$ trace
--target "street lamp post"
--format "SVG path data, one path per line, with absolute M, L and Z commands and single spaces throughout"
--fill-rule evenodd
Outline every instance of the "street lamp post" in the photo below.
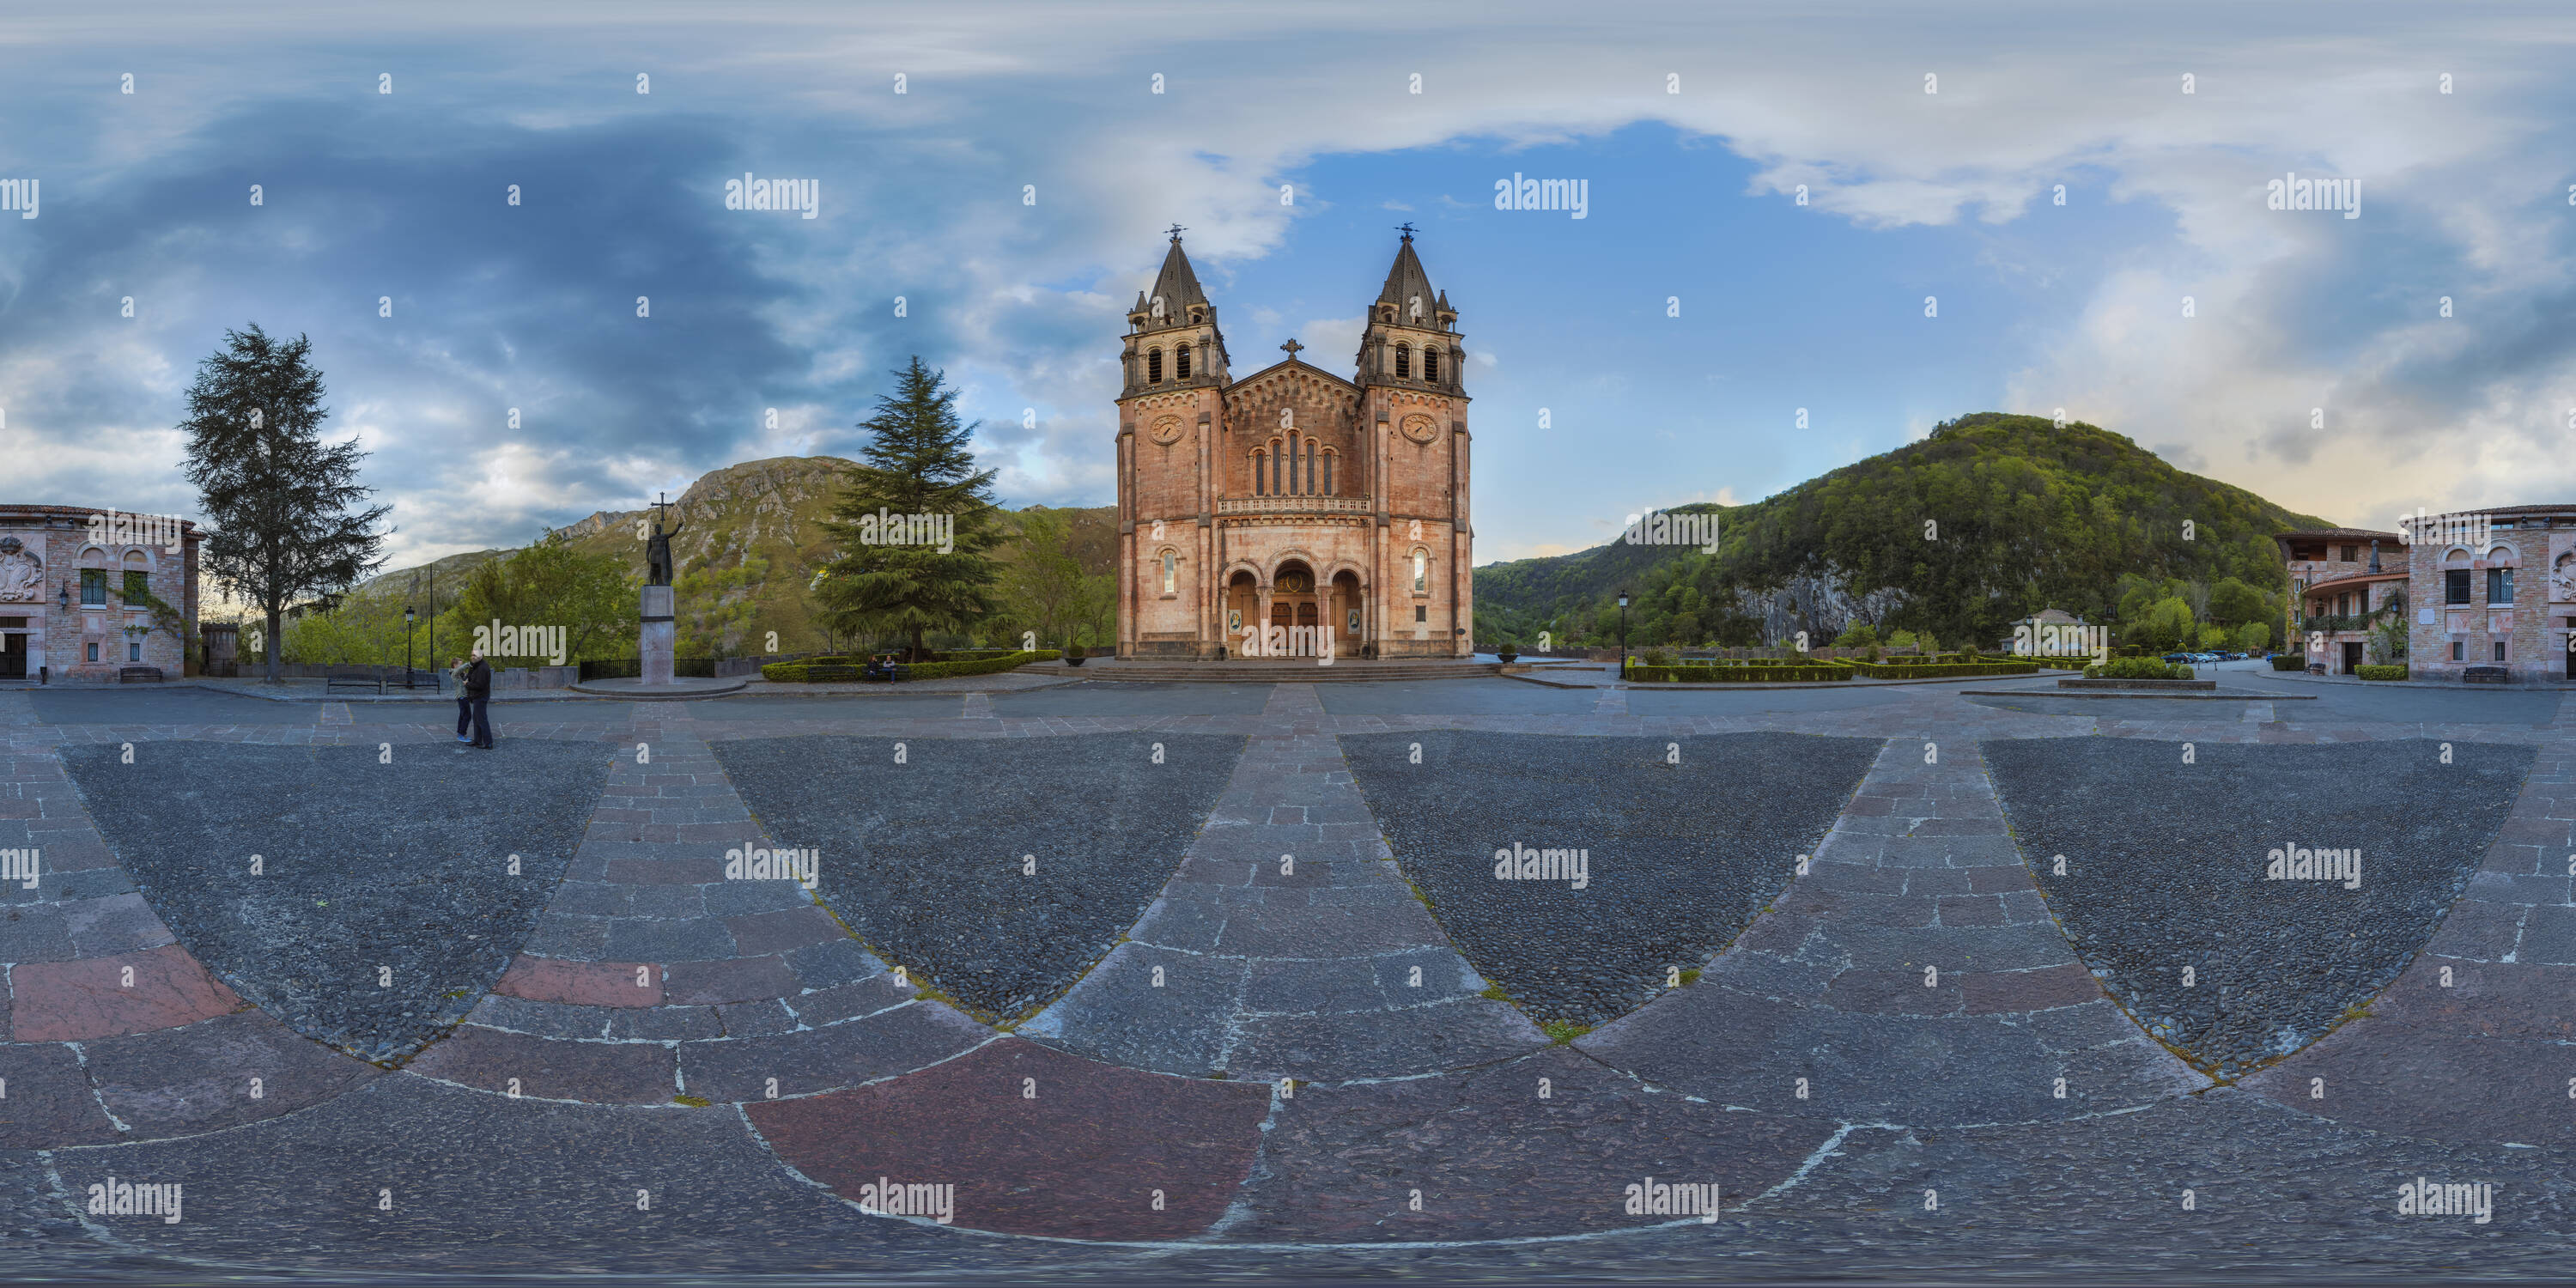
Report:
M 1620 610 L 1620 656 L 1619 673 L 1620 679 L 1624 682 L 1627 663 L 1626 615 L 1629 602 L 1629 593 L 1624 589 L 1617 595 L 1617 603 Z
M 407 605 L 404 616 L 406 624 L 406 667 L 405 684 L 408 689 L 411 682 L 411 674 L 413 667 L 413 629 L 415 621 L 415 612 L 413 606 Z

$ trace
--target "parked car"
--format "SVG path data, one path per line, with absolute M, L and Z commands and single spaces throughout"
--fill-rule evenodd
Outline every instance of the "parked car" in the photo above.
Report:
M 2174 652 L 2163 656 L 2162 660 L 2168 663 L 2188 664 L 2194 660 L 2193 655 L 2180 652 Z

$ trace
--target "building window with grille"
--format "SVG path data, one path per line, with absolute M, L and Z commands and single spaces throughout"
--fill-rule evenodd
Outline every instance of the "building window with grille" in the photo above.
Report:
M 1410 349 L 1408 345 L 1400 343 L 1395 347 L 1395 373 L 1398 378 L 1410 378 Z
M 1322 495 L 1336 495 L 1334 488 L 1334 459 L 1336 454 L 1328 449 L 1322 456 Z
M 107 600 L 107 574 L 105 569 L 82 569 L 80 573 L 81 583 L 81 602 L 84 607 L 105 607 Z
M 1266 473 L 1267 459 L 1266 453 L 1256 450 L 1252 455 L 1253 479 L 1257 495 L 1268 495 L 1268 474 Z
M 2507 646 L 2505 641 L 2495 641 L 2492 646 L 2492 660 L 2499 663 L 2507 661 Z
M 1149 383 L 1159 383 L 1162 379 L 1162 351 L 1158 348 L 1149 350 L 1147 357 L 1147 374 Z
M 2471 600 L 2471 569 L 2451 569 L 2445 571 L 2445 603 L 2453 605 L 2467 605 Z
M 1318 493 L 1316 470 L 1316 440 L 1308 439 L 1305 445 L 1305 471 L 1304 475 L 1305 493 L 1310 495 Z
M 1428 593 L 1428 559 L 1426 551 L 1417 548 L 1412 554 L 1412 588 L 1415 593 Z
M 1424 380 L 1434 382 L 1439 380 L 1439 363 L 1437 348 L 1426 347 L 1423 354 Z
M 142 661 L 142 646 L 140 642 L 128 642 L 128 661 L 138 663 Z
M 2492 568 L 2487 570 L 2487 603 L 2491 606 L 2509 606 L 2513 601 L 2513 570 L 2509 568 Z
M 1179 379 L 1188 379 L 1191 374 L 1191 347 L 1187 344 L 1180 344 L 1176 350 L 1176 374 Z
M 2464 641 L 2452 641 L 2451 646 L 2451 661 L 2464 661 Z
M 1177 553 L 1169 551 L 1162 553 L 1162 593 L 1166 595 L 1176 594 Z

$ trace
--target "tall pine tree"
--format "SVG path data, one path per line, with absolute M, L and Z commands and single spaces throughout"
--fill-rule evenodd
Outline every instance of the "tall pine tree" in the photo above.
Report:
M 837 630 L 905 636 L 915 660 L 924 658 L 924 635 L 933 630 L 965 630 L 998 610 L 992 594 L 998 571 L 986 553 L 998 540 L 996 508 L 989 488 L 996 471 L 977 472 L 968 444 L 976 425 L 960 425 L 953 406 L 958 392 L 943 387 L 944 373 L 926 369 L 916 355 L 897 377 L 896 392 L 879 398 L 876 413 L 858 426 L 873 435 L 860 463 L 847 471 L 827 529 L 838 548 L 816 592 Z M 897 527 L 887 519 L 943 515 L 953 523 L 953 542 L 922 544 L 909 521 Z
M 326 417 L 321 375 L 310 363 L 310 339 L 276 340 L 254 324 L 245 332 L 226 331 L 225 347 L 203 361 L 189 394 L 187 474 L 214 529 L 203 542 L 202 558 L 207 573 L 228 596 L 249 601 L 263 609 L 267 680 L 280 680 L 285 616 L 328 604 L 383 562 L 376 525 L 391 507 L 356 509 L 371 493 L 357 478 L 364 455 L 354 440 L 326 445 L 319 434 Z

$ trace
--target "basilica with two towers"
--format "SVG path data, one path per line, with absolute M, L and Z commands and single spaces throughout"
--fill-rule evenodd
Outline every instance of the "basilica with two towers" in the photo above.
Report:
M 1117 431 L 1120 657 L 1210 660 L 1281 655 L 1389 658 L 1465 657 L 1473 653 L 1467 401 L 1462 385 L 1463 340 L 1446 294 L 1433 292 L 1407 228 L 1365 326 L 1350 378 L 1304 363 L 1292 338 L 1283 360 L 1237 380 L 1218 320 L 1189 263 L 1176 227 L 1160 274 L 1130 312 Z

